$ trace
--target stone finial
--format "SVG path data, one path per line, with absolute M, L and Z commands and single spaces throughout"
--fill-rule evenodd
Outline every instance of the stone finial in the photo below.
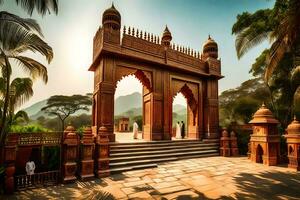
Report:
M 228 137 L 229 135 L 227 129 L 224 129 L 222 132 L 222 137 Z
M 231 130 L 230 137 L 236 137 L 236 134 L 233 130 L 232 132 Z
M 123 29 L 123 33 L 125 36 L 126 32 L 126 26 L 124 26 Z
M 131 35 L 131 29 L 129 25 L 128 30 L 128 35 Z
M 163 33 L 163 35 L 161 39 L 161 43 L 166 47 L 169 47 L 172 39 L 172 37 L 171 33 L 168 28 L 167 26 L 167 24 Z

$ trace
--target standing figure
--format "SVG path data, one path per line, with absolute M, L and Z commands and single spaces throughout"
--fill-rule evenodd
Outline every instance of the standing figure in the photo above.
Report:
M 26 167 L 25 167 L 27 175 L 34 175 L 35 165 L 34 161 L 30 158 L 28 162 L 26 163 Z
M 185 125 L 183 121 L 181 121 L 181 134 L 183 140 L 185 137 Z
M 180 139 L 181 137 L 181 130 L 180 123 L 179 120 L 176 124 L 176 133 L 175 137 L 176 139 Z
M 138 125 L 135 121 L 133 124 L 133 135 L 134 139 L 138 139 Z

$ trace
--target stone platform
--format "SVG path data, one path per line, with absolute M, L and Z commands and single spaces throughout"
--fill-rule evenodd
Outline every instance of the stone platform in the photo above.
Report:
M 289 169 L 284 166 L 279 166 L 267 167 L 261 164 L 256 164 L 251 162 L 245 157 L 234 158 L 216 157 L 189 159 L 159 164 L 157 168 L 141 170 L 131 171 L 120 174 L 113 175 L 109 177 L 87 182 L 78 182 L 71 184 L 25 191 L 17 193 L 13 196 L 4 196 L 4 198 L 13 199 L 69 199 L 73 198 L 80 199 L 97 199 L 98 191 L 106 191 L 114 195 L 116 199 L 261 199 L 270 199 L 274 200 L 285 199 L 300 199 L 300 193 L 299 187 L 300 183 L 300 173 Z

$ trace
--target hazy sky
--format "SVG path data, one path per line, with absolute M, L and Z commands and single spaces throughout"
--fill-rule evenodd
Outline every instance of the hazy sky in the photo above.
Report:
M 226 77 L 219 81 L 219 92 L 238 86 L 242 82 L 251 77 L 248 72 L 253 61 L 268 44 L 264 43 L 250 52 L 240 60 L 237 59 L 235 49 L 235 38 L 231 33 L 231 29 L 236 19 L 236 15 L 245 11 L 253 12 L 257 10 L 273 6 L 275 0 L 163 0 L 114 0 L 115 7 L 120 11 L 122 18 L 122 25 L 131 26 L 138 28 L 157 35 L 161 35 L 166 24 L 167 24 L 172 34 L 174 42 L 181 45 L 188 46 L 196 50 L 202 50 L 202 45 L 210 34 L 219 43 L 219 55 L 222 61 L 222 74 Z M 27 106 L 44 99 L 52 95 L 60 94 L 69 95 L 78 93 L 83 94 L 88 92 L 92 92 L 93 84 L 93 73 L 87 70 L 92 61 L 92 43 L 93 37 L 101 22 L 103 11 L 111 6 L 112 0 L 59 0 L 59 15 L 52 14 L 41 17 L 35 14 L 31 17 L 36 19 L 41 26 L 44 33 L 45 39 L 53 48 L 54 52 L 54 58 L 52 62 L 48 67 L 49 80 L 47 86 L 40 81 L 34 82 L 34 96 L 23 107 Z M 116 96 L 129 94 L 137 91 L 141 92 L 141 87 L 138 81 L 131 78 L 127 78 L 120 82 L 116 92 Z M 23 17 L 29 17 L 23 10 L 15 5 L 14 0 L 6 0 L 4 4 L 0 6 L 1 10 L 5 10 Z M 15 76 L 24 76 L 20 69 L 14 68 Z M 44 60 L 39 56 L 33 56 L 37 59 L 46 64 Z M 179 103 L 184 101 L 179 99 Z

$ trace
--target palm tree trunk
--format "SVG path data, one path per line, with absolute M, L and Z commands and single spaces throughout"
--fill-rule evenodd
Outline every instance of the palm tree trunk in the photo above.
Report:
M 4 146 L 5 141 L 6 137 L 6 120 L 9 103 L 9 95 L 10 85 L 11 67 L 8 58 L 4 55 L 6 65 L 4 66 L 6 71 L 6 88 L 4 102 L 4 106 L 1 121 L 0 134 L 0 145 L 3 146 Z

